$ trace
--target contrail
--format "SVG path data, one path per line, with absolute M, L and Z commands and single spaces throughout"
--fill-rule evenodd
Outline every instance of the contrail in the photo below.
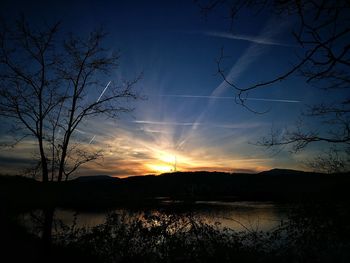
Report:
M 91 144 L 94 140 L 96 136 L 95 134 L 90 141 L 89 144 Z
M 75 131 L 79 132 L 78 133 L 84 134 L 87 133 L 83 131 L 76 128 Z
M 295 100 L 278 99 L 273 99 L 259 98 L 245 98 L 244 100 L 260 101 L 276 102 L 294 103 L 301 103 L 301 101 Z
M 111 82 L 110 80 L 100 95 L 96 102 L 99 102 L 102 97 L 109 86 Z M 91 144 L 94 140 L 96 136 L 95 134 L 90 141 L 89 144 Z
M 205 126 L 222 128 L 233 129 L 240 129 L 255 128 L 261 126 L 261 123 L 248 123 L 230 124 L 210 123 L 204 123 L 184 122 L 164 122 L 160 121 L 144 120 L 134 120 L 136 121 L 132 121 L 132 123 L 142 124 L 159 125 L 188 126 L 193 126 L 194 124 L 200 126 Z
M 283 43 L 264 37 L 258 36 L 254 36 L 239 34 L 235 34 L 223 32 L 203 32 L 204 35 L 222 38 L 240 40 L 247 41 L 259 44 L 268 45 L 280 46 L 287 47 L 295 47 L 295 45 L 291 45 L 289 44 Z
M 170 94 L 168 95 L 158 95 L 156 96 L 163 97 L 168 97 L 187 98 L 191 98 L 210 99 L 220 99 L 235 100 L 236 98 L 237 97 L 227 96 L 214 96 L 196 95 L 184 95 L 174 94 Z M 297 100 L 279 99 L 258 98 L 244 98 L 244 100 L 258 101 L 275 102 L 294 103 L 299 103 L 302 101 Z
M 111 82 L 110 80 L 102 92 L 97 100 L 97 102 L 99 102 L 101 98 L 109 86 Z
M 249 38 L 251 44 L 245 50 L 240 57 L 236 60 L 234 64 L 231 68 L 226 75 L 226 79 L 234 83 L 239 83 L 238 80 L 246 70 L 260 58 L 272 47 L 273 47 L 272 43 L 267 43 L 266 40 L 270 40 L 270 42 L 276 42 L 278 41 L 273 41 L 279 34 L 287 29 L 291 24 L 291 20 L 277 20 L 273 18 L 268 21 L 267 22 L 264 27 L 257 36 L 253 38 Z M 198 127 L 197 123 L 203 122 L 209 111 L 209 108 L 214 105 L 215 99 L 208 98 L 207 107 L 199 114 L 195 123 L 193 126 L 192 130 L 190 130 L 184 140 L 187 140 L 196 129 Z M 223 81 L 211 92 L 210 96 L 221 96 L 229 87 L 225 80 L 221 80 Z M 265 43 L 266 44 L 261 44 L 263 38 Z M 253 40 L 257 40 L 257 38 L 261 41 L 251 41 Z M 247 37 L 244 39 L 248 41 Z M 252 100 L 255 98 L 249 98 Z M 271 100 L 265 100 L 268 101 L 273 101 Z
M 164 125 L 170 125 L 187 126 L 191 126 L 194 124 L 191 122 L 166 122 L 156 121 L 140 120 L 131 121 L 134 123 L 143 124 L 147 124 Z

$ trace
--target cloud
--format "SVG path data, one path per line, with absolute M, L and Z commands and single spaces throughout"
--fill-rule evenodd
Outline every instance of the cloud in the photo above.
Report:
M 283 31 L 287 30 L 290 25 L 291 21 L 283 21 L 272 18 L 266 24 L 257 37 L 249 37 L 251 43 L 245 51 L 239 58 L 232 67 L 228 74 L 225 78 L 233 83 L 237 82 L 242 73 L 245 71 L 264 54 L 271 49 L 272 44 L 281 46 L 282 43 L 277 42 L 272 40 Z M 229 86 L 225 81 L 221 81 L 223 82 L 215 89 L 213 91 L 211 95 L 219 96 Z M 261 46 L 261 42 L 265 42 L 265 44 Z M 269 45 L 266 43 L 270 43 Z
M 235 100 L 236 98 L 237 97 L 227 96 L 217 96 L 193 95 L 189 95 L 173 94 L 169 94 L 167 95 L 156 95 L 162 97 L 167 97 L 186 98 L 190 98 L 209 99 L 218 99 Z M 245 98 L 245 100 L 256 101 L 276 102 L 289 103 L 299 103 L 302 101 L 297 100 L 283 99 L 279 99 L 259 98 L 255 98 L 247 97 L 249 98 Z
M 222 123 L 207 123 L 187 122 L 164 122 L 160 121 L 144 120 L 136 120 L 131 122 L 134 122 L 132 123 L 145 124 L 154 125 L 175 126 L 188 126 L 192 127 L 194 125 L 201 126 L 205 126 L 221 128 L 238 129 L 255 128 L 261 125 L 259 124 L 261 123 L 226 123 L 228 124 Z
M 191 126 L 194 124 L 190 122 L 166 122 L 158 121 L 142 120 L 135 120 L 130 122 L 141 124 L 145 124 L 162 125 L 167 125 L 184 126 Z
M 290 26 L 291 22 L 284 20 L 278 20 L 271 18 L 260 32 L 258 36 L 251 37 L 240 35 L 236 35 L 230 34 L 225 36 L 234 36 L 238 39 L 250 41 L 250 44 L 238 59 L 234 63 L 225 78 L 232 83 L 239 83 L 239 79 L 245 71 L 263 55 L 274 45 L 284 44 L 273 40 L 277 35 L 284 31 Z M 208 98 L 207 106 L 198 116 L 191 130 L 180 140 L 185 142 L 189 139 L 197 128 L 199 123 L 203 122 L 213 105 L 218 101 L 216 97 L 221 97 L 228 89 L 232 89 L 224 79 L 218 86 L 214 88 Z M 272 99 L 252 98 L 249 100 L 264 101 L 272 101 Z M 224 35 L 219 33 L 216 37 Z M 293 100 L 283 100 L 283 102 L 291 101 Z M 211 34 L 214 32 L 207 32 L 207 34 Z M 277 100 L 273 101 L 277 103 Z M 282 100 L 278 101 L 282 103 Z
M 281 42 L 268 37 L 265 35 L 254 36 L 241 34 L 235 34 L 224 32 L 218 32 L 208 31 L 206 32 L 202 32 L 203 35 L 228 39 L 241 40 L 250 42 L 258 44 L 267 45 L 277 46 L 288 47 L 295 47 L 295 45 L 293 45 Z
M 35 160 L 32 159 L 28 157 L 29 158 L 21 157 L 17 157 L 13 156 L 13 157 L 4 156 L 0 156 L 0 165 L 3 166 L 10 166 L 15 165 L 19 166 L 32 165 L 36 163 Z

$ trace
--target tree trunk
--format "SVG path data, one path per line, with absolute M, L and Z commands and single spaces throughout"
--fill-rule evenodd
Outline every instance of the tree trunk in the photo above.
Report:
M 40 137 L 39 139 L 39 146 L 41 159 L 42 173 L 42 182 L 46 183 L 47 181 L 48 183 L 48 168 L 47 161 L 44 150 L 43 145 L 42 139 Z
M 64 167 L 66 156 L 67 154 L 68 142 L 66 142 L 63 147 L 61 157 L 59 166 L 59 170 L 57 180 L 59 182 L 61 182 L 63 177 Z

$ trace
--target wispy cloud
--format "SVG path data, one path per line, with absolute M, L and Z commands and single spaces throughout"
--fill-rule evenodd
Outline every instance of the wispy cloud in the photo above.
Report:
M 256 36 L 240 34 L 234 34 L 226 32 L 218 32 L 208 31 L 201 33 L 204 35 L 228 39 L 241 40 L 250 42 L 258 44 L 267 45 L 279 46 L 288 47 L 295 47 L 295 45 L 293 45 L 286 43 L 281 42 L 267 37 L 263 35 Z
M 226 79 L 233 83 L 239 83 L 239 79 L 245 71 L 270 49 L 273 45 L 280 44 L 279 42 L 274 40 L 279 34 L 287 29 L 290 25 L 290 21 L 277 21 L 271 18 L 260 32 L 258 36 L 253 37 L 249 37 L 249 45 L 239 58 L 237 58 L 231 68 L 226 75 Z M 227 84 L 227 82 L 223 80 L 218 86 L 213 89 L 211 93 L 208 97 L 207 107 L 199 114 L 192 128 L 181 140 L 186 143 L 198 127 L 198 124 L 203 122 L 209 112 L 211 107 L 218 101 L 216 97 L 221 97 L 227 90 L 232 88 Z M 258 98 L 250 98 L 250 100 L 259 100 L 263 101 L 264 99 Z M 248 37 L 246 35 L 244 39 L 248 41 Z M 213 37 L 219 37 L 214 35 L 213 35 Z M 242 35 L 237 35 L 241 37 L 242 39 Z M 266 101 L 269 99 L 264 100 Z
M 143 120 L 136 120 L 131 122 L 134 122 L 132 123 L 145 124 L 162 125 L 168 125 L 185 126 L 191 126 L 194 124 L 191 122 L 163 122 L 159 121 Z
M 280 99 L 276 99 L 260 98 L 245 98 L 245 100 L 258 101 L 274 102 L 291 103 L 301 103 L 301 101 L 297 100 Z
M 287 29 L 290 25 L 290 21 L 277 21 L 274 19 L 270 19 L 265 26 L 261 31 L 258 36 L 252 37 L 249 38 L 251 43 L 242 55 L 238 58 L 233 66 L 226 76 L 229 81 L 236 83 L 242 74 L 254 63 L 264 54 L 271 48 L 272 43 L 277 46 L 283 44 L 273 40 L 279 34 Z M 215 89 L 213 91 L 211 95 L 214 96 L 218 96 L 226 90 L 228 86 L 226 82 L 222 80 L 222 83 Z M 261 45 L 261 42 L 265 42 L 265 45 Z M 266 43 L 270 43 L 269 45 Z
M 230 123 L 226 124 L 216 123 L 205 123 L 185 122 L 164 122 L 160 121 L 144 120 L 136 120 L 131 122 L 141 124 L 159 125 L 163 125 L 168 126 L 168 125 L 179 126 L 191 126 L 191 128 L 194 124 L 198 126 L 207 126 L 220 128 L 237 129 L 255 128 L 261 125 L 260 123 L 238 123 L 234 124 Z
M 209 95 L 211 96 L 199 95 L 191 95 L 173 94 L 169 94 L 165 95 L 156 95 L 162 97 L 167 97 L 186 98 L 190 98 L 209 99 L 218 99 L 231 100 L 235 100 L 236 98 L 237 97 L 229 96 L 215 96 Z M 283 99 L 279 99 L 259 98 L 253 98 L 247 97 L 249 98 L 245 98 L 245 100 L 256 101 L 276 102 L 293 103 L 299 103 L 302 101 L 297 100 Z

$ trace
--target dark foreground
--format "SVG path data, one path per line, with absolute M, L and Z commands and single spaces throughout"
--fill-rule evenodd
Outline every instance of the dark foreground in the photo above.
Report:
M 99 208 L 110 204 L 134 207 L 136 205 L 144 207 L 157 206 L 157 199 L 152 197 L 146 178 L 132 179 L 128 182 L 130 193 L 115 190 L 128 188 L 111 179 L 99 181 L 83 180 L 57 185 L 43 186 L 39 183 L 18 178 L 21 182 L 13 187 L 13 179 L 9 179 L 1 185 L 2 189 L 1 224 L 1 262 L 350 262 L 350 207 L 346 197 L 348 193 L 349 179 L 344 174 L 337 177 L 323 177 L 326 175 L 314 175 L 304 180 L 305 184 L 295 189 L 295 184 L 300 182 L 300 175 L 293 178 L 282 176 L 272 186 L 258 190 L 261 186 L 273 183 L 272 177 L 261 177 L 256 181 L 252 180 L 250 188 L 244 179 L 229 177 L 226 181 L 227 190 L 221 180 L 210 178 L 203 179 L 207 183 L 211 180 L 212 191 L 204 190 L 197 179 L 198 173 L 181 181 L 185 188 L 169 193 L 170 198 L 183 197 L 181 205 L 191 206 L 191 202 L 201 196 L 211 200 L 218 199 L 242 199 L 250 193 L 250 198 L 256 200 L 264 193 L 268 193 L 268 197 L 276 202 L 290 202 L 292 206 L 288 219 L 269 232 L 263 232 L 248 228 L 240 232 L 217 225 L 208 224 L 203 220 L 190 213 L 180 214 L 170 210 L 165 213 L 144 212 L 140 217 L 131 219 L 122 213 L 112 213 L 108 215 L 106 222 L 91 228 L 80 228 L 76 225 L 65 225 L 54 217 L 56 207 L 71 203 L 71 207 L 87 208 L 89 200 L 93 197 L 98 199 L 91 203 L 91 207 Z M 31 214 L 29 218 L 31 227 L 25 227 L 18 219 L 18 215 L 24 212 Z M 144 190 L 133 198 L 131 194 L 142 186 Z M 168 182 L 175 179 L 169 175 L 161 180 Z M 29 213 L 40 206 L 41 213 Z M 283 190 L 267 191 L 281 186 Z M 69 203 L 69 198 L 74 198 L 73 192 L 77 198 Z M 309 189 L 304 185 L 311 185 L 311 181 L 314 185 Z M 241 190 L 232 192 L 233 187 Z M 161 190 L 153 195 L 159 196 Z M 120 197 L 120 201 L 116 202 L 116 197 Z M 172 184 L 167 189 L 174 189 Z M 151 177 L 153 184 L 155 179 Z
M 239 232 L 223 228 L 219 225 L 210 225 L 196 216 L 172 213 L 165 214 L 145 213 L 141 216 L 132 220 L 123 213 L 113 213 L 108 215 L 106 222 L 88 229 L 65 225 L 55 219 L 53 209 L 44 209 L 42 213 L 32 215 L 33 227 L 29 229 L 20 224 L 15 214 L 1 214 L 1 262 L 350 262 L 350 227 L 348 223 L 350 218 L 349 206 L 344 203 L 310 203 L 295 205 L 287 221 L 283 222 L 275 229 L 268 232 L 261 232 L 248 228 L 244 231 Z

